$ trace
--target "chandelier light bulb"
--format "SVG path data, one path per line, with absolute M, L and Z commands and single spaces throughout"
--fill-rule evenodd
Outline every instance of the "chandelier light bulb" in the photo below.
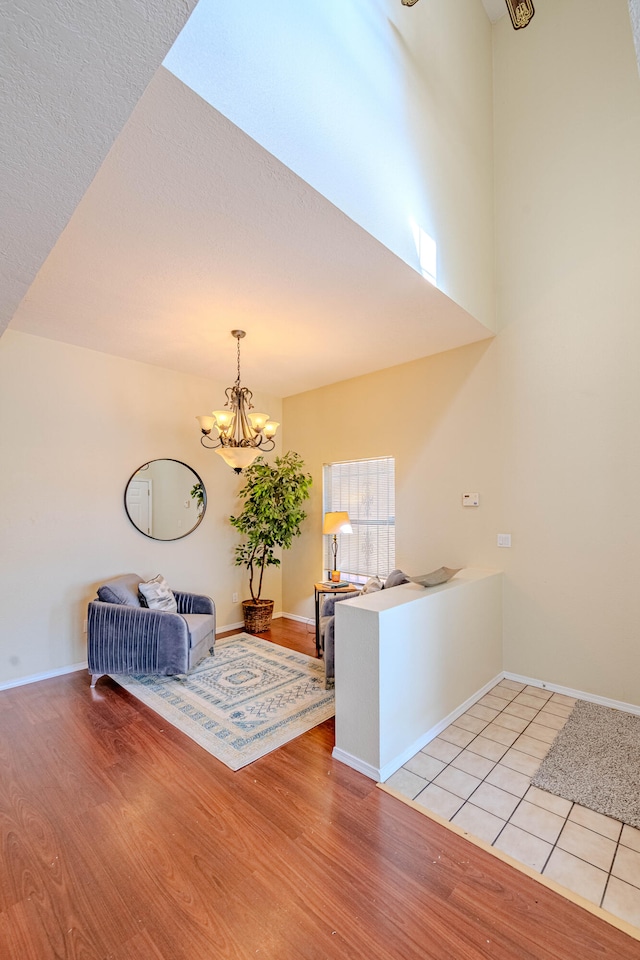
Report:
M 253 428 L 258 432 L 262 431 L 269 420 L 269 415 L 265 413 L 249 413 L 249 419 Z

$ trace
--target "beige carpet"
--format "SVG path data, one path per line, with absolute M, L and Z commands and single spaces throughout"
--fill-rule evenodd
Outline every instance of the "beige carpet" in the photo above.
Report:
M 532 780 L 534 786 L 640 829 L 640 717 L 584 701 L 578 701 L 564 727 L 560 732 Z

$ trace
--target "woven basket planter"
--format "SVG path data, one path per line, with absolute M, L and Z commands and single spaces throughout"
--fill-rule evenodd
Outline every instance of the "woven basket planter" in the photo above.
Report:
M 274 600 L 246 600 L 242 602 L 245 630 L 250 633 L 258 633 L 266 631 L 270 628 L 273 612 Z

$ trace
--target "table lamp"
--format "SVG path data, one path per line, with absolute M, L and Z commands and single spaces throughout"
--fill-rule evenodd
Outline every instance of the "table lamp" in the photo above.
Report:
M 333 536 L 331 547 L 333 555 L 333 570 L 329 577 L 334 581 L 339 581 L 339 574 L 337 570 L 337 533 L 351 534 L 353 531 L 347 511 L 338 511 L 336 512 L 329 512 L 324 515 L 323 534 Z

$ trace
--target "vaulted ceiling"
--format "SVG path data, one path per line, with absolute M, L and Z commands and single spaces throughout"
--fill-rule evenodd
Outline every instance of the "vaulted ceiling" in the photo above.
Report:
M 0 158 L 1 330 L 11 321 L 11 328 L 206 376 L 228 376 L 234 346 L 227 331 L 238 325 L 250 328 L 243 353 L 249 372 L 254 364 L 260 388 L 284 395 L 483 338 L 490 332 L 158 65 L 194 7 L 196 0 L 150 0 L 143 6 L 121 0 L 79 5 L 68 0 L 25 0 L 10 10 L 0 49 L 5 130 Z
M 159 65 L 188 16 L 196 0 L 146 0 L 146 14 L 138 4 L 114 0 L 88 6 L 61 0 L 46 6 L 38 0 L 25 0 L 11 10 L 0 48 L 5 129 L 0 157 L 1 329 L 10 321 L 15 329 L 201 375 L 228 378 L 233 359 L 232 326 L 248 327 L 250 335 L 243 345 L 243 367 L 258 388 L 282 396 L 488 337 L 489 331 Z M 493 21 L 505 14 L 504 0 L 482 0 Z
M 0 333 L 6 327 L 34 278 L 70 218 L 124 124 L 195 5 L 196 0 L 147 0 L 142 4 L 111 0 L 101 3 L 77 3 L 72 0 L 25 0 L 3 7 L 0 37 L 0 116 L 2 120 L 0 164 Z

